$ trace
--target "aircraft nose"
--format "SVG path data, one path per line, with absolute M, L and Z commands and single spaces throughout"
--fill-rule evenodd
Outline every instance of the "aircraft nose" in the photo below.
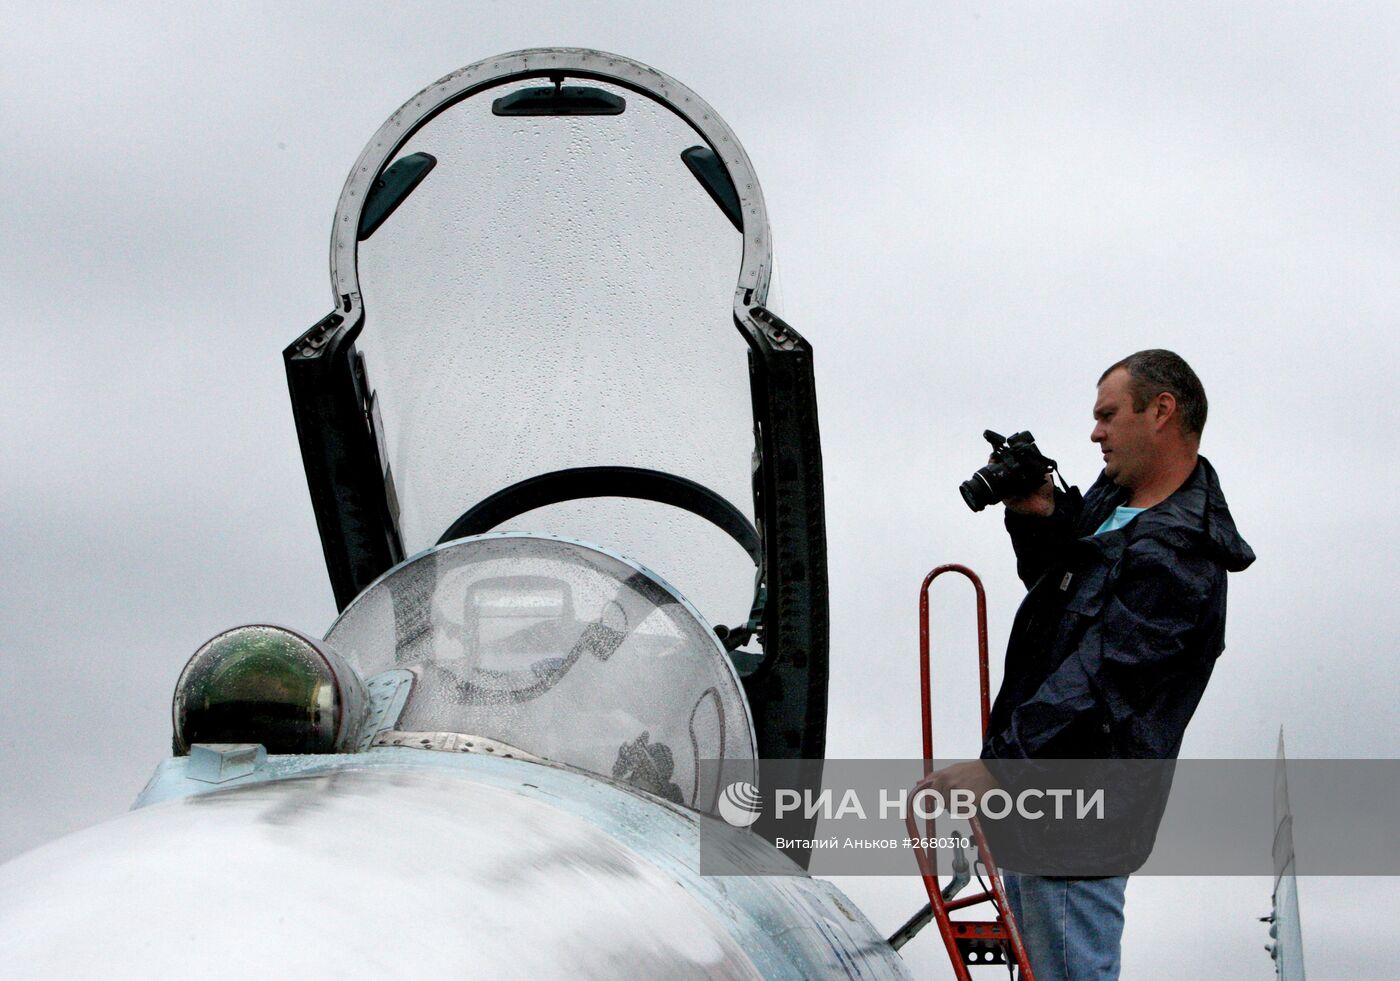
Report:
M 480 975 L 498 977 L 615 977 L 618 963 L 640 964 L 640 976 L 745 979 L 761 975 L 725 922 L 647 855 L 609 833 L 607 824 L 522 792 L 516 783 L 464 773 L 398 768 L 335 773 L 240 787 L 147 807 L 41 847 L 0 868 L 0 961 L 9 977 L 310 975 L 351 977 Z M 555 775 L 538 764 L 509 761 L 534 786 Z

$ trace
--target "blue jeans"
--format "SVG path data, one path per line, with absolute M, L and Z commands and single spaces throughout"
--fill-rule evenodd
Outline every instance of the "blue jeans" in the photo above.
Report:
M 1091 879 L 1049 878 L 1006 871 L 1002 872 L 1007 897 L 1025 945 L 1036 981 L 1117 981 L 1119 975 L 1124 902 L 1128 876 Z

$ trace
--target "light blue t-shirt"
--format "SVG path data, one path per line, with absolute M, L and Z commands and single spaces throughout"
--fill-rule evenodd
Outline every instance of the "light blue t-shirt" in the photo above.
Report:
M 1136 516 L 1146 509 L 1120 506 L 1115 509 L 1114 513 L 1105 520 L 1093 534 L 1097 535 L 1117 530 L 1123 527 Z

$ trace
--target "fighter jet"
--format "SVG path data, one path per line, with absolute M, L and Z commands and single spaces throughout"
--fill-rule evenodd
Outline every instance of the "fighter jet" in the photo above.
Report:
M 127 815 L 36 849 L 0 868 L 0 961 L 7 976 L 252 976 L 907 977 L 899 955 L 844 895 L 746 831 L 727 858 L 755 875 L 702 876 L 696 855 L 706 828 L 738 825 L 763 786 L 760 758 L 822 759 L 825 738 L 828 637 L 822 474 L 810 344 L 767 305 L 774 261 L 763 197 L 744 149 L 713 108 L 679 82 L 629 59 L 585 49 L 534 49 L 489 58 L 452 73 L 411 96 L 370 139 L 340 194 L 329 250 L 334 310 L 284 350 L 295 423 L 339 617 L 327 629 L 253 624 L 222 631 L 196 651 L 174 686 L 173 748 Z M 748 774 L 739 791 L 715 781 L 707 759 Z

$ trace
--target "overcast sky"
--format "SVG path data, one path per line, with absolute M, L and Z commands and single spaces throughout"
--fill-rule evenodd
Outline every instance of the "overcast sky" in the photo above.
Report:
M 744 142 L 763 185 L 774 233 L 781 312 L 815 345 L 829 520 L 833 628 L 829 756 L 912 756 L 918 752 L 916 594 L 923 573 L 945 560 L 973 565 L 988 583 L 995 661 L 1021 593 L 997 514 L 967 512 L 955 489 L 986 457 L 980 431 L 1030 429 L 1071 480 L 1087 485 L 1098 471 L 1089 415 L 1099 371 L 1140 347 L 1171 347 L 1193 363 L 1211 399 L 1204 444 L 1258 564 L 1231 580 L 1228 646 L 1185 741 L 1183 756 L 1269 757 L 1281 724 L 1294 757 L 1395 757 L 1398 519 L 1390 505 L 1400 411 L 1394 392 L 1400 318 L 1400 10 L 1389 4 L 670 4 L 512 3 L 6 6 L 0 14 L 0 613 L 0 858 L 124 810 L 168 749 L 170 692 L 180 667 L 202 640 L 230 625 L 260 619 L 322 632 L 334 615 L 287 402 L 280 349 L 331 308 L 325 249 L 338 192 L 363 143 L 405 98 L 449 70 L 498 52 L 556 43 L 616 51 L 671 74 L 706 97 Z M 1136 880 L 1129 886 L 1125 978 L 1272 977 L 1263 928 L 1269 880 Z M 1302 881 L 1303 933 L 1313 978 L 1359 977 L 1400 959 L 1394 880 Z M 939 755 L 976 753 L 970 603 L 953 584 L 939 600 Z M 915 879 L 842 883 L 884 932 L 894 929 L 921 901 Z M 933 936 L 906 949 L 925 977 L 948 973 Z

